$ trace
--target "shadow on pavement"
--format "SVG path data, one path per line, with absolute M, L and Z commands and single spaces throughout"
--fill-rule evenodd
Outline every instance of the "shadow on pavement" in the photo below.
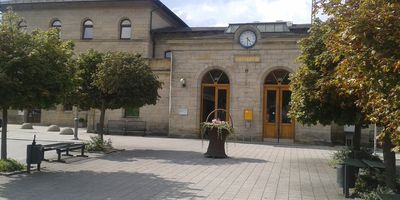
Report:
M 159 160 L 162 162 L 169 163 L 187 165 L 228 165 L 244 163 L 266 163 L 270 161 L 260 159 L 246 158 L 231 157 L 226 159 L 219 159 L 205 158 L 203 153 L 191 151 L 185 151 L 163 150 L 129 150 L 126 151 L 115 153 L 98 158 L 112 161 L 123 162 L 132 162 L 138 159 L 142 159 Z
M 189 183 L 178 182 L 167 180 L 153 174 L 133 173 L 119 171 L 117 172 L 106 172 L 80 171 L 78 172 L 47 172 L 35 173 L 31 175 L 26 174 L 13 176 L 2 182 L 0 190 L 0 197 L 7 199 L 28 199 L 32 200 L 59 199 L 77 200 L 86 199 L 107 199 L 111 200 L 120 199 L 170 199 L 197 198 L 196 193 L 200 191 L 189 187 Z

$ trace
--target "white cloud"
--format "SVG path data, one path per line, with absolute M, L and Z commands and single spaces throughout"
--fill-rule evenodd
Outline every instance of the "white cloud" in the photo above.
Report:
M 291 21 L 295 23 L 310 23 L 311 0 L 204 0 L 200 1 L 196 0 L 188 0 L 184 1 L 172 0 L 162 0 L 168 7 L 173 8 L 173 11 L 187 23 L 191 26 L 216 26 L 223 25 L 225 26 L 230 23 L 243 23 L 259 21 L 262 22 L 273 22 L 278 20 Z

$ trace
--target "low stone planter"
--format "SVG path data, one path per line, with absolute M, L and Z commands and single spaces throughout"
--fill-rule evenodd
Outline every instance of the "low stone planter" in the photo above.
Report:
M 74 130 L 73 132 L 72 128 L 65 128 L 61 130 L 60 135 L 73 135 L 74 134 Z
M 33 129 L 33 125 L 30 123 L 24 123 L 21 125 L 21 129 Z
M 59 132 L 60 131 L 60 127 L 56 125 L 50 125 L 48 129 L 46 130 L 49 132 Z

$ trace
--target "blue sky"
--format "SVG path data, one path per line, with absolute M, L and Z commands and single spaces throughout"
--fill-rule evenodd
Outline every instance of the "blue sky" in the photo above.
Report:
M 278 20 L 289 21 L 300 24 L 303 23 L 310 23 L 311 0 L 160 0 L 181 18 L 190 26 L 226 26 L 230 23 L 263 22 L 273 22 Z
M 300 24 L 303 23 L 310 23 L 311 0 L 160 0 L 181 18 L 190 26 L 196 27 L 199 26 L 226 26 L 230 23 L 266 22 L 273 22 L 278 20 L 289 21 Z

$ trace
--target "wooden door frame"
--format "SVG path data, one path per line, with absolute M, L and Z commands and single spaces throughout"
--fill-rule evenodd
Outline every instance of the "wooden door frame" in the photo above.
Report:
M 200 108 L 200 123 L 207 119 L 203 119 L 203 101 L 204 87 L 214 87 L 215 91 L 215 101 L 214 105 L 216 109 L 218 106 L 218 89 L 223 89 L 227 90 L 227 106 L 226 104 L 227 110 L 226 118 L 228 122 L 230 120 L 229 116 L 230 108 L 230 84 L 219 84 L 213 83 L 215 84 L 201 84 L 201 92 L 200 99 L 201 103 Z
M 282 91 L 291 91 L 289 85 L 284 85 L 280 83 L 276 84 L 264 84 L 263 87 L 263 104 L 262 109 L 263 107 L 262 113 L 263 111 L 262 117 L 263 115 L 262 124 L 262 135 L 263 141 L 265 137 L 264 133 L 265 129 L 266 118 L 267 120 L 266 111 L 266 105 L 267 101 L 266 96 L 266 92 L 269 90 L 267 89 L 274 90 L 278 93 L 275 94 L 277 95 L 276 100 L 277 98 L 276 107 L 276 122 L 275 122 L 277 130 L 278 135 L 282 134 L 278 131 L 281 131 L 282 127 L 280 126 L 282 125 L 281 120 L 282 117 L 281 112 L 283 93 Z M 293 134 L 293 140 L 295 140 L 295 135 L 296 137 L 295 130 L 295 122 L 292 118 Z M 281 137 L 275 137 L 277 138 L 272 138 L 274 139 L 279 138 Z

